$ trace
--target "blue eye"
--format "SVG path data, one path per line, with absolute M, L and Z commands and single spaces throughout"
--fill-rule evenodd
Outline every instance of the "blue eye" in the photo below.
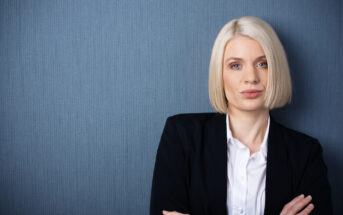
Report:
M 258 63 L 258 67 L 267 68 L 268 67 L 267 62 L 260 62 L 262 63 Z
M 239 64 L 232 64 L 231 67 L 232 69 L 237 70 L 241 68 L 241 65 Z

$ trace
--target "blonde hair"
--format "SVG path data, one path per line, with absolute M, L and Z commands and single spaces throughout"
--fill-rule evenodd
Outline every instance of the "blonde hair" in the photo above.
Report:
M 228 106 L 228 102 L 225 95 L 222 72 L 223 58 L 225 47 L 229 40 L 238 35 L 247 36 L 259 42 L 265 53 L 268 65 L 268 82 L 264 99 L 265 105 L 268 109 L 272 109 L 284 106 L 291 101 L 292 91 L 292 86 L 290 73 L 286 55 L 283 47 L 277 35 L 271 26 L 263 20 L 256 17 L 249 16 L 245 16 L 240 18 L 232 20 L 223 26 L 218 35 L 214 43 L 212 51 L 209 69 L 209 96 L 211 104 L 216 111 L 220 113 L 227 113 Z

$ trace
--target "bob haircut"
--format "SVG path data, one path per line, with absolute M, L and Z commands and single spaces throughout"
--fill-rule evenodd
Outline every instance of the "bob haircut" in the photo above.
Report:
M 233 19 L 222 27 L 214 43 L 212 51 L 209 69 L 209 96 L 211 104 L 216 111 L 220 113 L 227 113 L 228 109 L 228 102 L 225 95 L 222 71 L 223 69 L 223 63 L 224 51 L 227 43 L 236 36 L 247 36 L 257 41 L 261 46 L 265 53 L 268 65 L 268 81 L 264 101 L 264 106 L 270 109 L 278 108 L 290 103 L 292 94 L 292 86 L 290 73 L 286 55 L 283 47 L 277 35 L 271 26 L 263 20 L 256 17 L 248 16 L 244 16 L 237 19 Z

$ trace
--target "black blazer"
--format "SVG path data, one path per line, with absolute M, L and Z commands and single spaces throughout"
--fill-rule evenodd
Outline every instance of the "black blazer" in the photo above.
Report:
M 193 215 L 221 215 L 228 214 L 226 205 L 227 185 L 227 148 L 226 125 L 226 115 L 215 113 L 203 113 L 199 114 L 182 114 L 169 117 L 166 122 L 157 152 L 152 184 L 150 207 L 150 215 L 161 215 L 163 210 L 176 211 Z M 322 158 L 322 149 L 317 139 L 285 127 L 278 123 L 271 116 L 269 129 L 266 179 L 266 191 L 265 214 L 279 214 L 286 203 L 301 194 L 312 195 L 312 202 L 315 207 L 311 214 L 332 214 L 331 192 L 327 177 L 327 169 Z

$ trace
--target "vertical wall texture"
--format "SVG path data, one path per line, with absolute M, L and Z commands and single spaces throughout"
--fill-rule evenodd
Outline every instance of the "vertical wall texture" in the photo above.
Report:
M 221 26 L 231 19 L 245 15 L 259 16 L 269 22 L 277 31 L 285 47 L 289 59 L 294 87 L 293 104 L 271 113 L 284 124 L 318 138 L 324 149 L 324 157 L 329 169 L 329 179 L 332 184 L 335 214 L 343 210 L 341 202 L 343 174 L 343 113 L 343 92 L 340 88 L 343 78 L 342 1 L 305 0 L 275 1 L 223 0 L 215 1 L 181 0 L 171 1 L 151 0 L 147 1 L 71 0 L 0 0 L 0 214 L 51 215 L 64 214 L 114 214 L 119 215 L 148 214 L 151 183 L 156 151 L 166 116 L 182 112 L 211 112 L 207 91 L 208 67 L 212 44 Z

